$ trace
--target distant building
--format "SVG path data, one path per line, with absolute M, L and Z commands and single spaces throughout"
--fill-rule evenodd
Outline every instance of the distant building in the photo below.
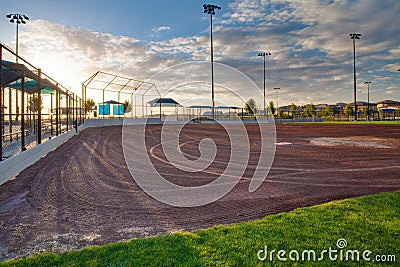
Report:
M 364 113 L 365 111 L 368 107 L 368 102 L 361 101 L 357 101 L 357 109 L 359 113 Z M 378 110 L 377 105 L 376 103 L 369 103 L 369 108 L 371 112 L 376 112 Z
M 399 112 L 400 108 L 400 102 L 391 100 L 385 100 L 376 103 L 377 105 L 378 110 L 382 112 L 383 119 L 391 118 L 395 119 L 396 118 L 396 114 Z
M 381 101 L 374 104 L 376 104 L 378 109 L 392 109 L 396 110 L 400 108 L 400 103 L 399 101 L 387 100 L 383 100 L 385 101 Z

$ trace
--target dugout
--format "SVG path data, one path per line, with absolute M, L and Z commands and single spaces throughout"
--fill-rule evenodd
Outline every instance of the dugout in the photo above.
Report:
M 124 104 L 113 100 L 111 100 L 109 101 L 103 102 L 98 105 L 98 112 L 99 116 L 106 116 L 111 117 L 120 116 L 124 116 L 125 111 L 124 106 Z

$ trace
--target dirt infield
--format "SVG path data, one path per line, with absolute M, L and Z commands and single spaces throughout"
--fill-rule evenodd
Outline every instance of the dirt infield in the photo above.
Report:
M 182 230 L 188 231 L 220 224 L 227 224 L 261 218 L 267 215 L 338 199 L 400 189 L 400 125 L 345 125 L 311 124 L 277 124 L 278 143 L 275 159 L 270 173 L 261 187 L 252 194 L 247 191 L 252 173 L 251 162 L 257 159 L 257 132 L 252 124 L 247 127 L 253 147 L 249 167 L 240 183 L 225 197 L 211 204 L 195 208 L 177 208 L 160 203 L 147 195 L 136 185 L 127 168 L 122 151 L 122 128 L 115 126 L 86 129 L 32 166 L 20 173 L 18 177 L 0 186 L 0 260 L 47 251 L 63 252 L 72 249 L 78 249 L 86 246 L 161 234 Z M 216 178 L 226 165 L 227 152 L 217 151 L 217 163 L 202 173 L 190 176 L 177 170 L 165 161 L 158 140 L 160 126 L 152 125 L 148 130 L 147 140 L 152 162 L 167 179 L 182 185 L 197 186 L 207 183 Z M 183 132 L 182 139 L 209 137 L 225 142 L 224 133 L 215 125 L 188 125 Z M 195 139 L 190 145 L 181 147 L 183 152 L 195 159 L 199 153 Z

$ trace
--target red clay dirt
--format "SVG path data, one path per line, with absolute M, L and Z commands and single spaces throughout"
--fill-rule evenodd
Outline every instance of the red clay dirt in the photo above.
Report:
M 257 143 L 258 133 L 254 125 L 247 125 L 252 147 L 250 163 L 244 177 L 230 193 L 214 203 L 194 208 L 179 208 L 160 203 L 144 193 L 134 181 L 130 174 L 124 159 L 122 145 L 122 127 L 115 126 L 88 128 L 22 172 L 14 179 L 0 186 L 0 260 L 32 255 L 46 251 L 63 252 L 91 245 L 97 245 L 134 238 L 165 234 L 181 230 L 190 231 L 222 224 L 228 224 L 262 218 L 267 215 L 292 210 L 299 207 L 309 206 L 334 200 L 400 189 L 400 125 L 340 125 L 318 124 L 277 124 L 277 142 L 287 142 L 291 144 L 277 146 L 275 159 L 267 179 L 257 191 L 249 194 L 248 187 L 258 156 Z M 150 125 L 147 131 L 147 143 L 149 149 L 153 147 L 152 162 L 164 177 L 180 185 L 198 186 L 209 182 L 218 176 L 206 172 L 189 175 L 162 161 L 163 155 L 159 143 L 160 125 Z M 224 161 L 229 160 L 229 147 L 225 133 L 216 125 L 192 124 L 186 126 L 180 136 L 183 141 L 196 137 L 191 146 L 181 148 L 190 157 L 195 158 L 200 155 L 195 143 L 205 137 L 212 137 L 217 143 L 224 143 L 224 149 L 218 150 L 217 159 L 219 163 L 209 167 L 216 172 L 224 172 Z

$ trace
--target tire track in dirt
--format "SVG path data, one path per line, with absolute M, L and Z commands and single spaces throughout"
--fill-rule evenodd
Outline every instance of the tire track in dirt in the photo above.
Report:
M 131 177 L 123 156 L 121 127 L 88 128 L 19 174 L 17 178 L 8 182 L 0 187 L 0 260 L 21 255 L 31 255 L 41 251 L 51 251 L 62 252 L 87 246 L 139 237 L 164 234 L 178 230 L 193 230 L 220 224 L 227 224 L 261 218 L 267 215 L 344 198 L 400 189 L 399 167 L 400 163 L 400 127 L 394 125 L 368 126 L 338 125 L 294 124 L 290 125 L 277 125 L 278 142 L 289 142 L 294 145 L 277 147 L 275 159 L 266 182 L 256 191 L 250 194 L 248 188 L 253 169 L 257 166 L 257 135 L 252 135 L 251 145 L 255 147 L 244 177 L 230 193 L 216 202 L 198 208 L 176 208 L 159 203 L 144 193 Z M 188 186 L 193 186 L 211 181 L 222 172 L 229 157 L 228 141 L 223 138 L 219 130 L 211 125 L 189 125 L 181 137 L 182 150 L 189 159 L 196 159 L 199 155 L 197 139 L 191 143 L 192 135 L 214 135 L 220 144 L 220 153 L 213 168 L 190 176 L 179 171 L 166 161 L 159 146 L 160 125 L 150 125 L 146 131 L 146 141 L 153 163 L 167 176 Z M 356 148 L 348 146 L 328 147 L 310 146 L 309 137 L 342 137 L 363 136 L 384 139 L 395 149 Z M 247 128 L 250 133 L 255 130 L 250 124 Z

